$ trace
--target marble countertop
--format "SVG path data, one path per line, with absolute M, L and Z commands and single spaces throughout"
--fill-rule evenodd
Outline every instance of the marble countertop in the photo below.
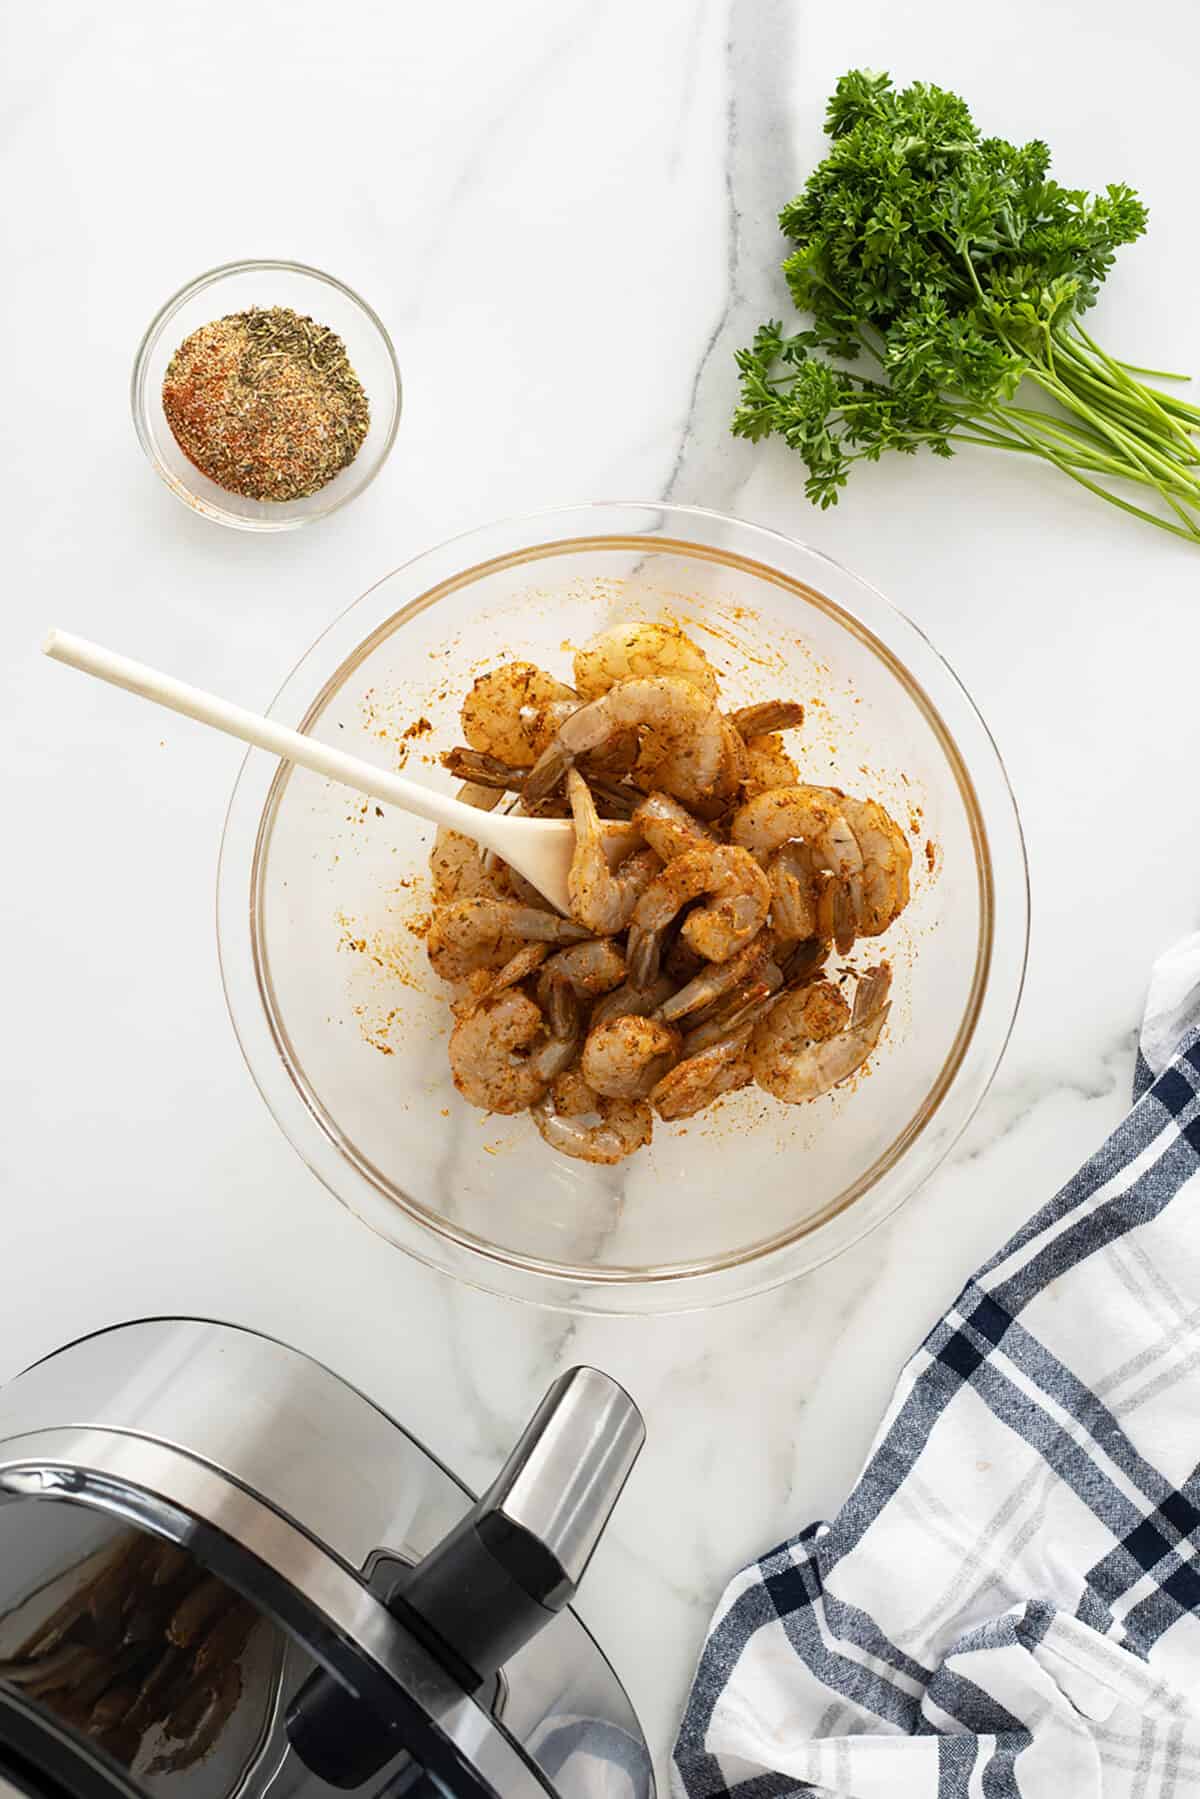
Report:
M 783 300 L 773 214 L 818 156 L 824 99 L 838 73 L 859 62 L 958 87 L 999 132 L 1051 137 L 1066 180 L 1130 180 L 1150 201 L 1150 237 L 1122 257 L 1097 314 L 1109 343 L 1166 367 L 1198 365 L 1194 299 L 1200 269 L 1188 127 L 1197 114 L 1200 29 L 1190 5 L 1092 0 L 1084 33 L 1070 4 L 1015 0 L 979 25 L 953 0 L 821 8 L 798 0 L 514 1 L 504 7 L 210 0 L 204 8 L 61 3 L 8 16 L 0 143 L 7 221 L 2 448 L 8 577 L 0 621 L 5 797 L 11 848 L 3 882 L 0 1376 L 91 1327 L 145 1312 L 217 1314 L 266 1329 L 323 1358 L 394 1411 L 470 1480 L 486 1478 L 555 1369 L 592 1360 L 631 1385 L 647 1414 L 650 1443 L 591 1573 L 580 1605 L 628 1683 L 662 1766 L 710 1607 L 737 1565 L 837 1504 L 855 1474 L 901 1362 L 973 1266 L 1074 1168 L 1125 1107 L 1147 970 L 1154 955 L 1200 921 L 1196 780 L 1200 558 L 1042 472 L 983 452 L 864 468 L 837 510 L 813 512 L 786 453 L 730 440 L 731 350 Z M 570 1320 L 464 1290 L 384 1249 L 316 1184 L 275 1129 L 243 1068 L 220 995 L 212 919 L 215 857 L 238 748 L 52 669 L 34 650 L 53 621 L 259 706 L 333 613 L 416 550 L 487 518 L 586 499 L 668 496 L 741 514 L 816 543 L 875 582 L 922 625 L 975 694 L 1008 763 L 1029 840 L 1034 925 L 1026 1000 L 994 1090 L 947 1164 L 900 1216 L 815 1278 L 713 1314 L 645 1320 Z M 366 496 L 319 527 L 273 539 L 226 532 L 181 508 L 147 469 L 130 430 L 126 383 L 140 331 L 167 293 L 209 264 L 251 255 L 293 256 L 338 272 L 377 306 L 399 347 L 407 404 L 393 458 Z

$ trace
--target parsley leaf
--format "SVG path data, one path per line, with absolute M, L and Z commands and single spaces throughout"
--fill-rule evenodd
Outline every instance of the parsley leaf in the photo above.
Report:
M 855 461 L 876 461 L 887 450 L 950 456 L 963 441 L 1039 456 L 1108 501 L 1156 525 L 1200 543 L 1200 453 L 1194 441 L 1200 409 L 1136 377 L 1155 373 L 1112 359 L 1082 325 L 1120 248 L 1145 232 L 1147 211 L 1132 188 L 1112 183 L 1099 194 L 1063 187 L 1050 177 L 1050 149 L 1038 139 L 1021 146 L 980 134 L 963 99 L 925 82 L 897 91 L 888 74 L 854 69 L 840 79 L 826 111 L 829 153 L 779 219 L 792 247 L 782 266 L 794 305 L 812 322 L 790 333 L 779 320 L 766 321 L 736 358 L 742 392 L 732 431 L 755 442 L 777 435 L 803 458 L 808 498 L 824 508 L 836 502 Z M 1126 497 L 1112 483 L 1139 484 L 1154 511 Z

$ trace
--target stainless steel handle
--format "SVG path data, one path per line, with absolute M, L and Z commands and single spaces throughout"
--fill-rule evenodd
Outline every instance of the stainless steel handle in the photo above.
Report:
M 645 1426 L 635 1403 L 615 1381 L 591 1367 L 572 1368 L 553 1383 L 492 1486 L 451 1532 L 415 1567 L 390 1577 L 378 1596 L 469 1692 L 479 1693 L 499 1670 L 548 1624 L 573 1596 L 645 1440 Z M 334 1787 L 360 1786 L 392 1753 L 386 1731 L 370 1725 L 346 1691 L 321 1672 L 309 1678 L 288 1711 L 290 1742 L 307 1766 Z
M 501 1471 L 478 1505 L 481 1513 L 497 1512 L 536 1538 L 561 1569 L 572 1589 L 577 1588 L 645 1441 L 645 1424 L 635 1402 L 614 1379 L 591 1367 L 575 1367 L 558 1378 L 547 1392 Z

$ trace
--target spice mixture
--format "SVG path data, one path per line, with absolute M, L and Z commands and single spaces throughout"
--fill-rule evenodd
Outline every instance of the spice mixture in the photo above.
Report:
M 273 307 L 229 315 L 199 328 L 183 341 L 171 359 L 163 383 L 163 409 L 179 446 L 200 471 L 226 490 L 259 500 L 287 502 L 316 493 L 356 457 L 370 424 L 368 400 L 337 332 L 287 308 Z

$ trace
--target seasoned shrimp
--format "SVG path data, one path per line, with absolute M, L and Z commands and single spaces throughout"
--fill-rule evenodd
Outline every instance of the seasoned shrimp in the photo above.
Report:
M 838 949 L 845 953 L 853 944 L 853 926 L 863 911 L 863 857 L 856 838 L 841 810 L 841 795 L 832 789 L 801 785 L 769 791 L 745 803 L 734 813 L 730 826 L 731 842 L 742 845 L 763 862 L 786 843 L 800 840 L 809 847 L 815 866 L 829 869 L 847 887 L 851 903 L 849 911 L 843 915 L 841 935 L 837 937 Z
M 803 781 L 787 735 L 805 721 L 804 705 L 780 696 L 723 711 L 716 668 L 676 623 L 632 621 L 610 627 L 575 654 L 571 686 L 527 662 L 511 661 L 475 682 L 462 707 L 464 741 L 441 756 L 444 768 L 469 783 L 460 796 L 489 809 L 514 794 L 526 816 L 572 819 L 567 919 L 491 850 L 483 854 L 462 834 L 439 832 L 431 860 L 436 905 L 426 941 L 432 967 L 452 986 L 451 1066 L 458 1090 L 475 1105 L 509 1113 L 525 1108 L 550 1147 L 587 1163 L 614 1164 L 650 1141 L 655 1116 L 683 1120 L 750 1081 L 789 1104 L 816 1097 L 860 1070 L 877 1047 L 889 1013 L 890 972 L 885 964 L 852 981 L 841 971 L 847 997 L 821 972 L 832 952 L 886 931 L 908 902 L 912 856 L 907 834 L 878 802 Z
M 885 964 L 868 970 L 859 980 L 852 1012 L 836 989 L 824 979 L 783 996 L 755 1028 L 750 1044 L 750 1063 L 756 1083 L 785 1103 L 801 1103 L 822 1095 L 860 1069 L 875 1048 L 889 1012 L 890 969 Z
M 494 790 L 498 794 L 505 791 L 519 794 L 530 772 L 527 766 L 513 765 L 463 746 L 457 746 L 441 755 L 441 763 L 451 774 L 468 777 L 480 788 Z M 587 783 L 597 804 L 608 818 L 628 819 L 645 797 L 641 790 L 621 780 L 598 774 L 589 766 L 587 770 Z
M 433 898 L 437 902 L 492 894 L 495 888 L 486 869 L 479 845 L 472 839 L 447 827 L 439 827 L 430 856 Z M 456 797 L 462 802 L 481 810 L 493 810 L 498 802 L 499 795 L 475 783 L 469 782 L 461 786 Z
M 638 902 L 662 866 L 652 848 L 636 851 L 612 870 L 609 865 L 599 818 L 591 793 L 581 774 L 573 767 L 567 770 L 567 789 L 575 826 L 576 845 L 568 875 L 568 899 L 572 915 L 597 934 L 613 934 L 626 928 Z
M 535 1052 L 551 1043 L 540 1008 L 522 992 L 512 989 L 488 998 L 454 1026 L 449 1043 L 449 1056 L 455 1087 L 469 1103 L 487 1111 L 510 1114 L 525 1110 L 541 1097 L 551 1077 L 537 1066 Z
M 549 1033 L 548 1040 L 533 1053 L 532 1064 L 536 1073 L 547 1082 L 566 1072 L 576 1060 L 583 1037 L 583 1013 L 579 1000 L 567 979 L 560 974 L 554 974 L 544 984 L 546 995 L 544 1001 L 540 1000 Z M 539 997 L 543 989 L 543 983 L 539 983 Z
M 783 984 L 783 975 L 775 963 L 768 963 L 764 969 L 762 977 L 734 993 L 689 1030 L 683 1038 L 683 1057 L 689 1057 L 738 1032 L 741 1028 L 756 1025 L 769 1009 Z
M 576 922 L 530 906 L 483 897 L 457 900 L 435 909 L 427 939 L 427 953 L 434 972 L 447 981 L 460 981 L 477 968 L 501 967 L 528 941 L 571 943 L 585 939 L 591 934 Z
M 806 941 L 812 938 L 833 939 L 844 949 L 854 940 L 857 923 L 848 886 L 820 864 L 820 858 L 808 843 L 794 842 L 785 844 L 770 857 L 766 866 L 772 897 L 771 921 L 780 943 Z
M 798 766 L 784 748 L 781 738 L 777 734 L 753 735 L 746 739 L 746 771 L 743 783 L 744 797 L 748 799 L 776 788 L 794 786 L 800 781 Z
M 519 985 L 537 971 L 550 952 L 550 945 L 542 941 L 524 944 L 499 970 L 480 968 L 473 969 L 465 978 L 451 1003 L 451 1009 L 459 1019 L 469 1016 L 486 997 Z
M 533 1120 L 544 1140 L 560 1153 L 592 1163 L 613 1165 L 652 1141 L 653 1115 L 646 1102 L 620 1100 L 598 1095 L 587 1088 L 581 1077 L 573 1071 L 552 1083 L 547 1091 L 530 1109 Z
M 721 747 L 716 772 L 704 791 L 697 791 L 693 781 L 691 752 L 686 746 L 661 756 L 653 738 L 644 743 L 635 774 L 642 785 L 661 788 L 688 801 L 704 819 L 721 817 L 744 783 L 748 767 L 747 752 L 743 739 L 725 718 L 719 720 Z
M 442 766 L 455 777 L 499 794 L 505 791 L 518 792 L 528 772 L 528 765 L 515 765 L 467 746 L 457 745 L 442 753 L 439 759 Z
M 858 919 L 859 930 L 865 935 L 877 935 L 886 930 L 907 904 L 909 897 L 909 873 L 911 866 L 911 849 L 903 831 L 878 802 L 841 796 L 841 809 L 862 851 L 864 866 L 862 886 L 863 900 Z
M 745 706 L 729 715 L 731 724 L 748 742 L 755 737 L 798 727 L 804 722 L 805 710 L 801 703 L 778 699 Z
M 471 748 L 510 764 L 531 765 L 558 728 L 559 718 L 550 719 L 545 710 L 556 702 L 579 703 L 569 687 L 528 662 L 511 661 L 479 677 L 464 700 L 461 713 L 464 734 Z
M 534 765 L 523 791 L 527 803 L 535 803 L 552 790 L 575 760 L 608 744 L 624 732 L 635 728 L 644 733 L 643 753 L 648 761 L 669 772 L 670 778 L 660 777 L 657 783 L 686 804 L 712 797 L 724 777 L 727 754 L 725 723 L 714 700 L 693 684 L 677 676 L 658 676 L 622 681 L 569 716 Z
M 574 678 L 578 695 L 584 702 L 601 696 L 617 683 L 636 678 L 669 675 L 686 679 L 714 698 L 717 693 L 717 676 L 701 648 L 677 625 L 661 620 L 614 625 L 575 653 Z
M 650 848 L 666 863 L 692 849 L 715 844 L 718 840 L 710 828 L 697 819 L 669 795 L 653 791 L 635 808 L 633 822 Z
M 780 949 L 780 968 L 787 986 L 796 986 L 812 978 L 827 959 L 831 948 L 830 942 L 823 938 L 812 938 L 793 945 L 783 945 Z
M 748 1026 L 678 1063 L 655 1085 L 650 1094 L 650 1102 L 665 1121 L 687 1117 L 702 1109 L 724 1093 L 748 1085 L 753 1077 L 746 1052 L 750 1031 Z
M 707 965 L 704 960 L 677 932 L 669 932 L 662 958 L 662 972 L 670 978 L 674 988 L 680 988 L 701 973 Z
M 658 1009 L 674 990 L 674 982 L 661 976 L 647 988 L 638 988 L 627 982 L 617 987 L 598 1001 L 593 1007 L 590 1022 L 593 1029 L 624 1016 L 648 1017 L 657 1013 Z
M 774 945 L 771 933 L 764 931 L 741 951 L 725 963 L 706 966 L 701 971 L 661 1004 L 656 1015 L 665 1022 L 675 1022 L 684 1017 L 698 1012 L 737 989 L 757 973 L 770 958 Z
M 577 943 L 555 953 L 545 965 L 541 978 L 543 982 L 558 977 L 565 978 L 578 998 L 589 998 L 610 993 L 625 980 L 627 970 L 625 958 L 620 948 L 608 938 Z M 539 1002 L 544 1003 L 542 991 L 539 986 Z
M 633 1014 L 625 1014 L 609 1022 L 591 1026 L 580 1060 L 580 1072 L 594 1091 L 604 1097 L 623 1099 L 644 1099 L 656 1083 L 678 1059 L 681 1047 L 680 1032 L 662 1023 Z
M 725 962 L 754 938 L 766 920 L 771 898 L 770 882 L 748 851 L 731 845 L 703 846 L 675 858 L 647 887 L 637 904 L 629 940 L 629 964 L 634 981 L 644 985 L 656 972 L 662 934 L 684 905 L 702 895 L 709 895 L 709 903 L 688 913 L 681 930 L 682 939 L 710 962 Z

